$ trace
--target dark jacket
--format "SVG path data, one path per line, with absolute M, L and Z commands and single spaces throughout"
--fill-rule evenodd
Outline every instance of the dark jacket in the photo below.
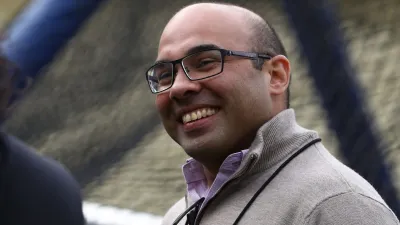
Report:
M 79 185 L 65 168 L 55 161 L 43 156 L 38 155 L 34 150 L 15 138 L 2 133 L 0 136 L 0 225 L 84 225 L 84 218 L 82 208 L 82 199 Z

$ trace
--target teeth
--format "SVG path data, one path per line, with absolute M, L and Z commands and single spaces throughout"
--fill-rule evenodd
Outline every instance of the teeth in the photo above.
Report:
M 191 117 L 190 114 L 187 114 L 186 116 L 186 120 L 189 121 L 191 121 Z
M 191 115 L 191 120 L 197 120 L 197 116 L 196 112 L 192 112 Z
M 201 113 L 202 117 L 206 117 L 207 115 L 207 109 L 202 109 Z
M 215 110 L 213 109 L 209 109 L 211 108 L 207 109 L 207 115 L 209 116 L 214 114 L 215 112 Z
M 202 118 L 202 114 L 199 109 L 196 114 L 197 115 L 197 119 L 198 119 Z
M 187 123 L 193 121 L 210 116 L 215 114 L 216 112 L 216 110 L 211 108 L 202 108 L 183 115 L 182 118 L 183 123 Z
M 185 123 L 191 121 L 191 117 L 190 114 L 187 114 L 183 116 L 183 122 Z

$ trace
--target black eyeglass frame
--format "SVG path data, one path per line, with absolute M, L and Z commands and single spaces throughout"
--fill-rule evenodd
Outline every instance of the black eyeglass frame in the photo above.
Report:
M 222 73 L 224 69 L 225 57 L 228 56 L 236 56 L 253 60 L 263 59 L 264 60 L 269 60 L 273 58 L 272 54 L 267 54 L 251 52 L 241 51 L 236 51 L 219 48 L 210 48 L 212 49 L 207 49 L 192 53 L 181 58 L 173 61 L 166 61 L 157 63 L 150 67 L 146 72 L 146 79 L 150 89 L 153 94 L 158 94 L 164 92 L 168 90 L 173 86 L 175 79 L 175 71 L 174 69 L 177 64 L 180 64 L 187 78 L 191 81 L 195 81 L 207 79 L 218 75 Z M 221 55 L 221 71 L 213 75 L 195 79 L 191 78 L 183 64 L 183 60 L 192 56 L 206 51 L 219 51 Z M 172 81 L 170 86 L 162 91 L 158 91 L 154 92 L 150 85 L 149 77 L 147 75 L 150 70 L 157 66 L 161 64 L 165 64 L 168 63 L 172 65 Z

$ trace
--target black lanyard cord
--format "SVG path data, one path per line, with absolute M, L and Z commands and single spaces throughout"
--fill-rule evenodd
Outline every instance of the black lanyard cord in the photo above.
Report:
M 187 215 L 191 213 L 195 213 L 197 214 L 199 208 L 202 204 L 205 199 L 204 197 L 202 198 L 201 198 L 188 208 L 182 213 L 179 215 L 177 219 L 175 219 L 174 223 L 171 225 L 178 225 L 181 220 Z M 186 225 L 192 221 L 187 220 Z M 192 212 L 191 212 L 194 208 L 195 210 Z
M 277 170 L 269 177 L 257 191 L 246 205 L 234 222 L 233 225 L 237 225 L 245 213 L 250 207 L 255 200 L 261 193 L 270 182 L 281 172 L 283 168 L 291 162 L 294 158 L 314 144 L 321 141 L 320 137 L 308 143 L 292 155 L 285 161 L 281 164 Z
M 296 157 L 307 149 L 312 145 L 322 140 L 319 138 L 308 143 L 298 150 L 280 165 L 276 171 L 268 178 L 252 197 L 243 209 L 233 224 L 233 225 L 237 225 L 245 213 L 250 207 L 252 204 L 265 188 L 284 168 L 287 165 Z M 189 207 L 181 214 L 179 215 L 172 225 L 178 225 L 181 220 L 186 216 L 187 216 L 187 220 L 185 224 L 185 225 L 189 225 L 194 224 L 194 222 L 198 213 L 199 209 L 203 202 L 204 202 L 205 198 L 203 198 L 205 197 L 201 198 Z

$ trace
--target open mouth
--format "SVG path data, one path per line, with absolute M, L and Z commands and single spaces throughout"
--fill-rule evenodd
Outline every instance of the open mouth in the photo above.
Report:
M 201 119 L 206 118 L 215 114 L 219 111 L 218 110 L 217 108 L 213 108 L 205 107 L 207 108 L 203 108 L 197 109 L 191 112 L 186 113 L 182 116 L 182 120 L 183 124 L 194 122 Z

